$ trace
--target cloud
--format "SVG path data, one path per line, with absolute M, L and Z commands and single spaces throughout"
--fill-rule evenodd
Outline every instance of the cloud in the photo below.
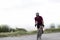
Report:
M 19 3 L 21 4 L 21 0 L 0 0 L 0 8 L 15 8 L 13 7 Z
M 0 0 L 0 8 L 20 8 L 29 7 L 34 6 L 32 7 L 37 6 L 42 6 L 46 3 L 48 2 L 45 0 Z
M 48 0 L 49 3 L 54 3 L 52 4 L 60 3 L 60 0 Z

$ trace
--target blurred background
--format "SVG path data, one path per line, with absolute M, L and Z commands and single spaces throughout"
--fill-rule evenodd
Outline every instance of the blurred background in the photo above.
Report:
M 35 27 L 35 21 L 34 21 L 34 18 L 36 15 L 35 16 L 36 12 L 39 12 L 41 16 L 43 17 L 44 20 L 44 25 L 45 25 L 44 29 L 47 29 L 47 28 L 60 28 L 60 15 L 59 14 L 60 14 L 60 0 L 0 0 L 0 27 L 1 27 L 1 30 L 0 31 L 5 29 L 3 29 L 4 27 L 7 28 L 7 30 L 12 31 L 10 29 L 16 30 L 15 29 L 24 29 L 28 31 L 33 31 L 38 29 L 36 29 L 36 27 Z M 8 28 L 9 28 L 9 29 Z

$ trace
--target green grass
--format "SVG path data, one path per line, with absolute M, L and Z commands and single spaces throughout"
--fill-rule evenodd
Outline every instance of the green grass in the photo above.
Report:
M 15 36 L 17 36 L 28 35 L 36 34 L 37 32 L 37 30 L 28 32 L 24 31 L 19 31 L 11 32 L 7 32 L 3 33 L 5 32 L 1 33 L 0 32 L 0 37 L 7 37 L 12 36 L 10 37 Z M 56 29 L 48 29 L 44 30 L 44 33 L 51 33 L 56 32 L 60 32 L 60 28 Z
M 58 32 L 60 32 L 60 28 L 55 28 L 57 29 L 46 29 L 45 32 L 46 33 Z
M 12 32 L 0 33 L 0 37 L 7 37 L 12 36 L 10 37 L 14 36 L 18 36 L 29 35 L 36 34 L 38 32 L 34 31 L 29 32 L 21 31 L 15 31 L 17 32 Z

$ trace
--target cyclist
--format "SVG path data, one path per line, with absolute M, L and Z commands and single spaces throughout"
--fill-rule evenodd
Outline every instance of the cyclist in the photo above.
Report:
M 42 16 L 41 17 L 37 11 L 35 19 L 35 28 L 37 26 L 38 31 L 41 25 L 42 27 L 42 32 L 43 34 L 43 30 L 44 24 Z

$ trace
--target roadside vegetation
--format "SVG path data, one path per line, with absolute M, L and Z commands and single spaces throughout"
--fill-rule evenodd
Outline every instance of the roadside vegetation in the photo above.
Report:
M 14 29 L 10 27 L 7 25 L 0 25 L 0 37 L 5 37 L 12 36 L 16 36 L 29 35 L 36 34 L 37 32 L 37 30 L 33 31 L 27 31 L 27 30 L 22 28 L 18 28 Z M 56 29 L 54 24 L 53 24 L 49 26 L 51 27 L 49 29 L 45 29 L 44 32 L 45 33 L 51 33 L 56 32 L 60 32 L 60 26 L 59 24 L 57 28 Z

